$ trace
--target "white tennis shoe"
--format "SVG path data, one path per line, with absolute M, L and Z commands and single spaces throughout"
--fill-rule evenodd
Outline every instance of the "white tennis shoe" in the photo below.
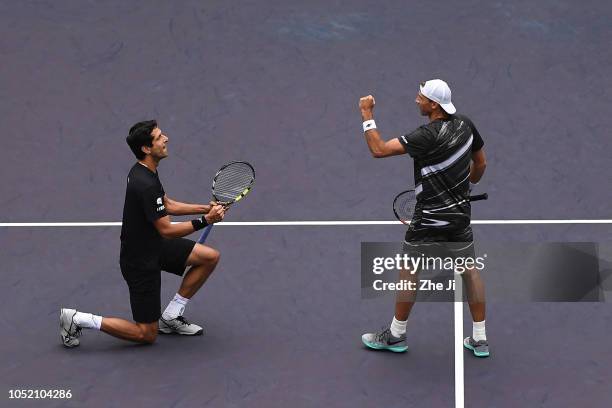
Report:
M 75 309 L 69 309 L 61 308 L 60 311 L 60 335 L 63 345 L 70 348 L 77 347 L 80 343 L 78 339 L 81 335 L 82 331 L 81 327 L 76 324 L 73 319 L 77 312 Z
M 188 322 L 183 316 L 179 316 L 173 319 L 165 320 L 162 316 L 159 320 L 159 325 L 158 332 L 164 334 L 175 334 L 191 336 L 203 334 L 203 329 L 201 326 Z

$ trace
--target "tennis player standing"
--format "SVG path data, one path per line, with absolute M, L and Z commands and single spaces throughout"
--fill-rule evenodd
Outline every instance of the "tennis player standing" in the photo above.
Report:
M 189 322 L 182 316 L 188 302 L 204 283 L 213 271 L 219 260 L 219 251 L 183 237 L 223 219 L 225 209 L 220 205 L 186 204 L 169 198 L 162 187 L 157 169 L 161 160 L 168 156 L 168 137 L 162 133 L 154 120 L 136 123 L 130 130 L 126 141 L 137 159 L 128 175 L 121 234 L 120 268 L 129 288 L 131 308 L 134 322 L 119 318 L 99 316 L 70 309 L 60 309 L 60 334 L 63 344 L 67 347 L 79 346 L 79 338 L 83 328 L 100 330 L 118 338 L 141 343 L 154 343 L 158 333 L 188 335 L 200 335 L 204 332 L 201 326 Z M 179 290 L 162 313 L 160 300 L 161 270 L 183 277 Z M 205 214 L 191 221 L 172 224 L 169 215 L 194 215 Z
M 372 95 L 360 98 L 359 104 L 366 141 L 374 158 L 381 158 L 408 153 L 414 161 L 415 191 L 417 198 L 413 219 L 405 235 L 404 250 L 409 252 L 411 247 L 416 248 L 423 243 L 459 243 L 462 256 L 474 256 L 473 236 L 471 226 L 471 209 L 469 198 L 470 183 L 477 183 L 485 172 L 486 162 L 482 138 L 471 120 L 463 115 L 459 115 L 451 101 L 451 91 L 447 83 L 438 78 L 421 83 L 415 101 L 422 115 L 428 117 L 429 122 L 410 133 L 388 141 L 381 138 L 373 118 L 375 101 Z M 473 334 L 464 340 L 464 346 L 480 357 L 490 356 L 485 327 L 485 307 L 484 286 L 477 269 L 470 269 L 462 274 L 468 296 L 468 301 L 473 320 Z M 389 327 L 375 333 L 367 333 L 362 336 L 363 343 L 372 349 L 402 352 L 407 350 L 406 337 L 407 320 L 414 303 L 398 295 L 395 307 L 395 314 Z

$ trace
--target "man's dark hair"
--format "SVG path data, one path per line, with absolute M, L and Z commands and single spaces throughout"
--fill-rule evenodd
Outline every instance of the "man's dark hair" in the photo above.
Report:
M 126 140 L 132 151 L 138 160 L 144 159 L 146 155 L 142 150 L 141 147 L 146 146 L 152 147 L 152 141 L 153 139 L 151 133 L 157 126 L 156 120 L 145 121 L 139 122 L 132 126 L 129 131 L 129 135 L 127 136 Z

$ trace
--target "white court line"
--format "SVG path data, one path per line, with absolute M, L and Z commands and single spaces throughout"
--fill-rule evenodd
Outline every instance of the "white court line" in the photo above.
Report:
M 464 361 L 463 338 L 463 307 L 462 290 L 463 280 L 457 275 L 455 275 L 454 310 L 454 343 L 455 365 L 455 408 L 464 408 Z
M 222 222 L 215 224 L 219 226 L 336 226 L 371 225 L 402 225 L 399 221 L 320 221 L 262 221 L 240 222 Z M 470 223 L 474 225 L 523 225 L 562 224 L 612 224 L 612 219 L 543 219 L 539 220 L 531 219 L 501 220 L 490 219 L 492 220 L 474 220 Z M 4 223 L 0 223 L 0 227 L 102 227 L 121 226 L 121 222 L 8 222 Z

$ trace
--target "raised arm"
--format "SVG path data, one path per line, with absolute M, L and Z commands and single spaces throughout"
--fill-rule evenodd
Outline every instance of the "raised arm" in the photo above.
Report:
M 368 96 L 360 98 L 359 105 L 363 123 L 364 121 L 364 133 L 368 147 L 373 157 L 380 158 L 403 154 L 407 153 L 404 148 L 397 138 L 392 139 L 388 141 L 384 141 L 381 137 L 377 129 L 373 119 L 373 110 L 375 102 L 373 95 L 368 95 Z

